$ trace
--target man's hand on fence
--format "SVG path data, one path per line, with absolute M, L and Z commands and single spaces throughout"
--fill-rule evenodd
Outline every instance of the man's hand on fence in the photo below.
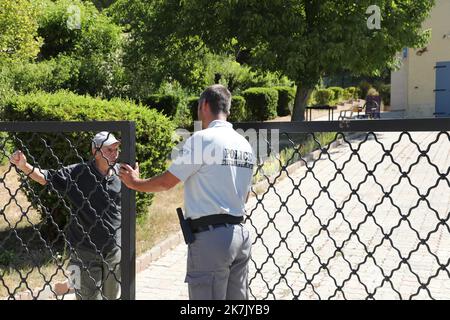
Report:
M 140 176 L 139 169 L 139 165 L 137 162 L 134 170 L 130 165 L 126 164 L 123 164 L 122 162 L 119 172 L 119 176 L 121 180 L 128 188 L 133 189 L 135 184 L 139 179 L 139 174 Z
M 23 171 L 26 167 L 27 163 L 27 159 L 23 152 L 19 150 L 16 150 L 10 157 L 10 163 L 14 165 L 19 169 Z
M 47 183 L 45 177 L 40 169 L 34 167 L 27 162 L 27 159 L 23 152 L 19 150 L 16 150 L 10 157 L 9 162 L 14 165 L 28 177 L 32 179 L 42 185 L 46 185 Z

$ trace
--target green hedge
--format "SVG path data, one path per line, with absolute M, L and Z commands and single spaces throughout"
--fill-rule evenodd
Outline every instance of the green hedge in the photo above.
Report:
M 278 94 L 277 90 L 269 88 L 250 88 L 243 92 L 243 97 L 245 98 L 247 107 L 247 120 L 254 121 L 264 121 L 268 120 L 273 119 L 277 116 L 277 112 Z
M 1 75 L 16 92 L 27 93 L 35 92 L 41 90 L 48 92 L 54 92 L 63 89 L 68 89 L 75 86 L 78 81 L 78 70 L 80 67 L 79 62 L 72 58 L 63 56 L 50 60 L 37 63 L 26 62 L 20 63 L 12 63 L 3 69 Z
M 190 130 L 193 126 L 193 122 L 192 113 L 190 108 L 187 104 L 187 103 L 186 99 L 182 99 L 180 103 L 177 108 L 175 116 L 173 117 L 173 121 L 176 127 L 178 128 L 182 128 Z
M 199 97 L 194 97 L 194 96 L 187 99 L 187 103 L 188 107 L 191 111 L 191 113 L 193 121 L 198 121 L 198 113 L 197 115 L 198 109 L 198 103 Z
M 173 147 L 172 135 L 174 127 L 170 120 L 155 110 L 150 110 L 145 107 L 124 100 L 116 99 L 109 101 L 78 95 L 64 91 L 53 94 L 39 92 L 27 95 L 6 97 L 3 102 L 4 107 L 0 115 L 3 120 L 10 121 L 90 121 L 125 120 L 136 121 L 136 154 L 142 176 L 147 177 L 153 176 L 163 172 L 166 168 L 167 158 Z M 72 141 L 77 149 L 79 156 L 76 155 L 62 135 L 21 133 L 15 136 L 23 140 L 24 146 L 19 140 L 13 139 L 14 147 L 23 149 L 29 160 L 33 164 L 33 158 L 43 168 L 58 168 L 61 164 L 66 165 L 80 162 L 80 157 L 86 160 L 91 158 L 90 140 L 95 132 L 83 132 L 81 133 L 68 133 L 63 135 Z M 31 197 L 32 191 L 39 195 L 39 199 L 46 208 L 53 208 L 57 202 L 57 197 L 50 193 L 42 193 L 42 187 L 36 183 L 32 182 L 26 192 L 32 205 L 39 211 L 42 207 L 35 201 L 36 197 Z M 143 217 L 152 201 L 152 194 L 138 193 L 137 208 L 138 217 Z M 64 224 L 67 213 L 63 208 L 59 207 L 51 212 L 60 226 Z M 41 138 L 51 142 L 53 153 L 46 147 Z
M 277 111 L 278 116 L 286 116 L 290 115 L 293 108 L 294 101 L 295 97 L 295 89 L 291 87 L 273 87 L 273 89 L 277 90 L 278 94 L 278 98 Z
M 336 101 L 337 102 L 341 101 L 344 97 L 344 89 L 340 87 L 329 87 L 328 89 L 333 91 L 334 95 L 332 100 Z
M 315 100 L 318 106 L 319 105 L 329 105 L 334 99 L 334 91 L 330 89 L 317 89 L 315 93 Z
M 8 163 L 8 155 L 12 153 L 13 152 L 10 139 L 8 139 L 8 136 L 6 132 L 0 132 L 0 166 Z
M 348 100 L 351 99 L 358 99 L 358 92 L 359 92 L 358 88 L 354 87 L 349 87 L 345 89 L 344 94 L 344 98 Z
M 246 120 L 246 102 L 244 98 L 244 97 L 236 95 L 232 97 L 230 113 L 230 115 L 228 120 L 231 122 L 242 122 Z
M 140 100 L 143 104 L 156 109 L 162 113 L 167 116 L 173 117 L 176 115 L 178 107 L 180 103 L 181 99 L 179 96 L 169 94 L 165 95 L 161 94 L 154 94 Z
M 241 122 L 246 120 L 246 103 L 245 99 L 241 96 L 233 96 L 232 98 L 230 114 L 228 121 L 233 122 Z M 191 111 L 193 121 L 199 121 L 197 112 L 198 110 L 198 102 L 199 98 L 194 96 L 187 99 L 187 103 L 188 107 Z

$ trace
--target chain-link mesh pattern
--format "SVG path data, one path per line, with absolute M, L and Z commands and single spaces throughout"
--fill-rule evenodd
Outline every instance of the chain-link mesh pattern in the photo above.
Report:
M 449 226 L 450 210 L 450 136 L 448 132 L 410 132 L 328 133 L 324 135 L 310 132 L 306 136 L 290 132 L 282 134 L 280 144 L 288 149 L 271 159 L 262 159 L 257 168 L 252 192 L 254 197 L 249 200 L 247 223 L 253 234 L 252 260 L 250 264 L 250 293 L 256 299 L 448 299 L 450 295 L 450 230 Z
M 27 133 L 15 131 L 0 134 L 0 299 L 97 299 L 118 299 L 124 284 L 121 278 L 121 254 L 124 249 L 121 242 L 121 184 L 117 175 L 118 165 L 114 165 L 115 155 L 110 153 L 103 144 L 93 148 L 92 139 L 97 132 L 84 131 L 67 133 Z M 30 169 L 21 168 L 10 159 L 18 160 L 21 156 L 13 150 L 20 150 L 25 157 Z M 98 165 L 102 160 L 109 174 L 105 175 L 99 172 Z M 47 185 L 40 185 L 38 176 L 42 177 Z M 105 137 L 105 141 L 110 138 L 112 133 Z M 94 162 L 93 149 L 97 158 Z

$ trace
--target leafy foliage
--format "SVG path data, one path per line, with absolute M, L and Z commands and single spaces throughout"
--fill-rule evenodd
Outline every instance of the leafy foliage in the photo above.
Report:
M 38 13 L 38 7 L 30 0 L 0 0 L 0 67 L 9 63 L 17 61 L 28 61 L 34 59 L 38 54 L 40 45 L 42 44 L 42 39 L 38 37 L 37 32 L 38 25 L 37 21 Z
M 428 32 L 422 32 L 422 24 L 435 2 L 428 0 L 413 1 L 409 0 L 363 0 L 359 1 L 331 0 L 322 0 L 258 1 L 254 0 L 230 1 L 193 0 L 187 1 L 167 0 L 154 2 L 154 22 L 168 19 L 160 12 L 174 11 L 170 17 L 171 28 L 170 39 L 199 39 L 213 52 L 218 53 L 225 52 L 234 54 L 238 62 L 247 64 L 259 70 L 279 72 L 296 82 L 298 90 L 293 120 L 303 119 L 303 108 L 320 77 L 346 70 L 359 74 L 375 75 L 380 73 L 381 69 L 394 63 L 396 53 L 404 47 L 416 47 L 426 43 Z M 380 30 L 370 30 L 367 25 L 366 9 L 371 5 L 378 5 L 383 13 L 382 26 Z M 135 0 L 135 4 L 142 1 Z
M 27 95 L 15 96 L 10 96 L 3 101 L 4 107 L 1 114 L 1 118 L 10 121 L 88 121 L 125 120 L 136 121 L 136 152 L 142 175 L 148 177 L 162 173 L 166 168 L 167 158 L 174 145 L 172 138 L 174 127 L 170 120 L 156 111 L 128 101 L 117 99 L 109 101 L 84 96 L 80 96 L 64 91 L 53 94 L 39 92 Z M 45 134 L 38 136 L 31 133 L 25 133 L 17 135 L 22 141 L 13 139 L 16 148 L 23 149 L 30 160 L 40 164 L 41 168 L 48 169 L 79 162 L 91 158 L 90 143 L 93 132 L 67 134 L 77 147 L 78 156 L 73 152 L 67 152 L 73 147 L 59 136 L 52 134 Z M 37 194 L 42 191 L 42 187 L 35 183 L 31 183 L 32 188 L 28 192 L 29 199 L 37 209 L 58 207 L 53 214 L 62 225 L 65 221 L 59 217 L 65 217 L 63 208 L 59 208 L 56 196 L 40 193 L 39 199 L 44 206 L 36 204 L 36 197 L 32 197 L 33 192 Z M 139 193 L 137 203 L 137 211 L 139 216 L 143 215 L 151 203 L 152 195 L 147 193 Z M 51 145 L 53 152 L 50 152 L 42 139 L 48 141 Z M 45 212 L 41 213 L 45 216 Z
M 246 101 L 244 97 L 236 95 L 232 97 L 231 105 L 230 114 L 228 121 L 233 122 L 242 122 L 246 120 Z
M 277 108 L 278 94 L 277 90 L 269 88 L 251 88 L 243 92 L 243 97 L 245 98 L 247 106 L 247 116 L 248 120 L 255 121 L 264 121 L 268 120 L 273 119 L 277 116 Z

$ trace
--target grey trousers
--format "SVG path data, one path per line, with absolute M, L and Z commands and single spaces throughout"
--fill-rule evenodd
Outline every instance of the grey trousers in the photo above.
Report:
M 104 300 L 102 299 L 114 300 L 120 298 L 120 286 L 121 272 L 120 268 L 121 256 L 120 247 L 115 247 L 105 255 L 103 257 L 91 251 L 77 249 L 71 256 L 69 267 L 72 270 L 76 270 L 75 275 L 77 278 L 75 282 L 75 292 L 77 300 Z
M 191 300 L 248 300 L 248 265 L 251 255 L 251 239 L 248 230 L 241 224 L 236 225 L 229 225 L 206 231 L 195 234 L 196 239 L 194 243 L 190 244 L 188 248 L 187 269 L 185 282 L 188 282 L 189 296 Z

